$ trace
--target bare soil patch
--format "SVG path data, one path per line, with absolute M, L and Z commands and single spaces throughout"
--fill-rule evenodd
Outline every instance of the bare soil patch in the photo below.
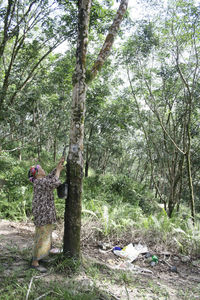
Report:
M 185 299 L 200 299 L 200 257 L 190 257 L 181 255 L 178 253 L 166 252 L 157 245 L 147 245 L 150 253 L 157 255 L 159 259 L 158 264 L 152 267 L 149 260 L 145 255 L 140 254 L 133 264 L 136 268 L 131 271 L 125 268 L 120 270 L 119 266 L 123 263 L 123 259 L 114 255 L 111 249 L 117 244 L 114 240 L 107 243 L 93 239 L 88 238 L 84 235 L 82 239 L 82 252 L 85 260 L 97 267 L 100 272 L 98 277 L 94 278 L 83 271 L 74 277 L 73 279 L 78 285 L 80 289 L 90 289 L 94 284 L 100 289 L 107 292 L 110 296 L 110 299 L 134 300 L 141 299 L 170 299 L 174 300 Z M 31 253 L 33 244 L 34 230 L 34 225 L 30 222 L 14 222 L 6 220 L 0 220 L 0 262 L 4 269 L 2 276 L 10 276 L 14 271 L 19 270 L 19 276 L 29 268 L 29 261 L 31 258 Z M 63 226 L 59 223 L 55 229 L 53 236 L 54 246 L 61 247 L 63 235 Z M 43 279 L 47 281 L 65 281 L 67 285 L 71 279 L 51 271 Z M 131 242 L 136 243 L 139 241 L 127 241 L 127 244 Z M 119 243 L 125 243 L 125 241 L 116 241 Z M 49 258 L 49 267 L 50 263 L 51 258 Z M 48 258 L 47 260 L 47 268 L 48 266 Z

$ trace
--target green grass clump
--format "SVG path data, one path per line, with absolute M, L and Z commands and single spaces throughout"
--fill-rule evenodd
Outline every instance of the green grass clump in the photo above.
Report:
M 81 264 L 81 261 L 78 259 L 65 257 L 63 253 L 56 255 L 52 266 L 56 272 L 65 273 L 65 274 L 69 274 L 73 273 L 74 274 L 79 272 Z
M 106 202 L 93 200 L 91 201 L 83 201 L 83 219 L 88 219 L 89 214 L 96 224 L 96 231 L 101 232 L 103 236 L 107 236 L 124 232 L 129 228 L 133 227 L 137 227 L 138 222 L 143 216 L 141 208 L 133 206 L 127 203 L 118 203 L 111 205 Z

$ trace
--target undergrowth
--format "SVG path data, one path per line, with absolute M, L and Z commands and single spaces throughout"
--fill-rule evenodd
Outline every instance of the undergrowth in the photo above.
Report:
M 31 271 L 24 274 L 23 273 L 20 279 L 18 272 L 13 274 L 8 277 L 4 277 L 1 281 L 0 285 L 1 299 L 9 300 L 22 299 L 31 300 L 35 299 L 58 300 L 88 300 L 113 299 L 108 297 L 104 297 L 105 293 L 94 286 L 90 288 L 90 291 L 82 289 L 82 292 L 79 284 L 79 286 L 71 280 L 67 281 L 64 276 L 62 281 L 55 280 L 45 281 L 45 277 Z
M 177 251 L 183 254 L 197 255 L 200 251 L 200 224 L 198 220 L 194 226 L 189 217 L 185 219 L 175 216 L 169 220 L 169 218 L 164 210 L 157 211 L 154 215 L 145 216 L 140 207 L 131 206 L 130 204 L 124 203 L 110 205 L 102 201 L 96 201 L 92 200 L 91 202 L 83 202 L 83 224 L 90 219 L 89 224 L 92 224 L 93 235 L 98 237 L 99 239 L 110 240 L 122 240 L 125 242 L 127 236 L 127 243 L 134 242 L 134 239 L 140 237 L 140 240 L 150 244 L 158 244 L 171 250 Z
M 102 179 L 97 177 L 89 178 L 85 181 L 84 186 L 85 191 L 83 199 L 83 221 L 92 225 L 93 235 L 100 239 L 115 240 L 120 240 L 124 242 L 127 238 L 127 243 L 134 242 L 134 239 L 139 237 L 140 240 L 150 244 L 158 243 L 159 245 L 174 251 L 178 251 L 183 254 L 197 255 L 200 251 L 200 219 L 198 213 L 196 216 L 196 224 L 193 225 L 188 207 L 181 205 L 179 213 L 173 213 L 172 218 L 169 218 L 165 210 L 158 205 L 154 199 L 149 199 L 149 193 L 142 190 L 139 194 L 139 187 L 137 187 L 137 193 L 134 193 L 134 199 L 131 203 L 124 198 L 125 192 L 117 195 L 116 190 L 119 185 L 115 183 L 112 175 L 110 180 L 106 180 L 108 176 Z M 128 180 L 128 186 L 125 185 L 121 188 L 130 188 L 130 183 Z M 139 204 L 143 194 L 143 205 Z M 143 206 L 147 206 L 146 210 L 143 209 Z M 136 182 L 132 184 L 136 187 Z M 117 181 L 117 176 L 114 180 Z M 111 194 L 108 198 L 108 193 Z M 121 176 L 119 181 L 121 183 Z M 149 209 L 147 214 L 147 207 Z M 95 184 L 95 178 L 97 181 Z
M 152 242 L 162 244 L 171 249 L 171 247 L 185 254 L 198 254 L 200 251 L 200 216 L 196 213 L 196 222 L 195 226 L 192 224 L 189 210 L 186 206 L 182 204 L 179 213 L 175 213 L 170 220 L 168 217 L 166 211 L 159 206 L 151 191 L 143 184 L 134 181 L 129 177 L 122 174 L 118 175 L 109 174 L 105 175 L 94 175 L 84 179 L 82 206 L 82 213 L 83 235 L 84 233 L 84 224 L 88 224 L 89 229 L 91 232 L 90 237 L 95 236 L 100 239 L 117 240 L 127 239 L 127 242 L 133 242 L 136 234 L 147 242 Z M 33 192 L 32 184 L 28 181 L 27 172 L 32 160 L 26 161 L 19 161 L 12 156 L 5 152 L 1 152 L 0 161 L 0 165 L 2 172 L 0 172 L 0 179 L 3 180 L 3 186 L 0 190 L 0 218 L 9 219 L 18 221 L 32 218 L 31 213 L 31 207 Z M 63 222 L 64 211 L 65 207 L 65 200 L 59 199 L 55 190 L 55 201 L 58 221 Z M 49 163 L 49 158 L 44 154 L 41 158 L 43 164 L 47 172 L 53 169 L 53 165 Z

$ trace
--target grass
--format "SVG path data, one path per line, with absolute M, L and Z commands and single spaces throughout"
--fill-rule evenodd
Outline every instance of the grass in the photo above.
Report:
M 200 286 L 199 284 L 196 288 L 192 287 L 193 288 L 180 289 L 177 294 L 177 297 L 179 297 L 184 300 L 196 300 L 200 298 L 198 297 L 197 299 L 197 296 L 200 290 Z
M 100 263 L 95 259 L 91 259 L 84 257 L 79 261 L 68 258 L 64 258 L 62 254 L 56 256 L 49 260 L 48 265 L 48 273 L 43 275 L 34 270 L 28 268 L 28 252 L 21 251 L 15 246 L 15 252 L 11 250 L 12 258 L 10 260 L 10 253 L 5 253 L 3 259 L 3 264 L 1 264 L 0 287 L 0 291 L 2 299 L 9 300 L 16 300 L 21 299 L 26 300 L 47 299 L 55 300 L 59 299 L 68 300 L 114 300 L 112 293 L 111 287 L 114 286 L 114 290 L 118 289 L 125 293 L 124 300 L 132 299 L 129 296 L 131 290 L 141 297 L 147 295 L 152 295 L 157 299 L 170 299 L 167 285 L 161 283 L 163 281 L 142 275 L 133 275 L 130 271 L 115 270 L 111 269 L 105 264 Z M 180 299 L 195 299 L 195 295 L 199 295 L 200 286 L 190 286 L 191 298 L 189 298 L 189 289 L 184 285 L 182 293 L 179 287 L 176 291 Z M 25 260 L 25 264 L 19 268 L 12 268 L 12 263 L 17 259 Z
M 86 229 L 88 231 L 89 227 L 92 228 L 92 234 L 89 238 L 97 238 L 105 240 L 119 240 L 123 241 L 123 237 L 130 239 L 127 243 L 131 242 L 139 236 L 140 240 L 144 240 L 148 243 L 157 243 L 167 249 L 174 250 L 186 255 L 197 255 L 200 251 L 200 223 L 198 219 L 194 227 L 189 216 L 183 218 L 181 212 L 179 216 L 177 215 L 170 219 L 164 209 L 157 209 L 153 215 L 145 215 L 140 207 L 131 205 L 131 204 L 122 202 L 110 204 L 102 199 L 100 200 L 93 199 L 90 201 L 83 201 L 83 215 L 82 219 L 83 227 L 88 221 L 88 225 Z
M 0 291 L 2 299 L 8 300 L 25 299 L 36 299 L 42 296 L 42 298 L 47 299 L 51 299 L 55 300 L 59 299 L 68 300 L 93 300 L 101 298 L 102 291 L 98 290 L 95 286 L 93 287 L 90 286 L 90 291 L 88 291 L 88 287 L 83 285 L 80 281 L 75 282 L 75 275 L 71 268 L 71 263 L 69 259 L 68 261 L 69 266 L 67 266 L 67 262 L 65 260 L 65 268 L 67 267 L 67 273 L 62 268 L 62 277 L 60 277 L 60 280 L 45 280 L 45 278 L 56 276 L 57 272 L 57 268 L 51 268 L 50 273 L 42 275 L 37 273 L 37 271 L 29 269 L 30 270 L 24 270 L 19 273 L 19 271 L 14 271 L 8 276 L 1 276 L 0 287 Z M 7 270 L 2 268 L 2 273 Z M 71 272 L 68 272 L 70 268 Z
M 75 274 L 79 272 L 81 266 L 81 262 L 82 261 L 71 258 L 67 258 L 62 254 L 58 254 L 55 258 L 53 262 L 54 268 L 55 271 L 58 272 L 68 274 Z
M 158 247 L 186 255 L 195 255 L 200 253 L 200 226 L 198 221 L 194 227 L 191 223 L 190 216 L 186 214 L 187 208 L 183 207 L 183 211 L 169 219 L 165 211 L 148 203 L 147 206 L 144 198 L 140 207 L 138 198 L 141 200 L 141 196 L 137 188 L 133 194 L 127 193 L 125 187 L 123 193 L 117 195 L 116 190 L 121 188 L 123 180 L 113 183 L 111 179 L 109 185 L 114 191 L 109 191 L 106 180 L 98 185 L 98 191 L 93 187 L 94 190 L 87 194 L 89 186 L 83 198 L 82 223 L 82 235 L 85 244 L 93 244 L 100 240 L 110 242 L 113 246 L 117 243 L 121 243 L 121 247 L 133 242 L 139 241 L 153 247 Z M 166 287 L 158 283 L 154 280 L 140 276 L 136 276 L 127 271 L 113 270 L 109 269 L 106 265 L 95 262 L 85 258 L 79 261 L 63 257 L 63 255 L 59 255 L 48 263 L 48 268 L 49 272 L 47 276 L 39 277 L 36 271 L 28 269 L 28 263 L 30 257 L 31 249 L 20 250 L 13 245 L 5 248 L 8 254 L 2 255 L 3 259 L 0 269 L 0 291 L 2 299 L 9 300 L 35 300 L 41 296 L 41 299 L 82 300 L 113 300 L 112 293 L 103 292 L 105 286 L 109 289 L 113 285 L 119 287 L 126 292 L 124 300 L 129 300 L 129 290 L 134 290 L 142 296 L 148 294 L 152 294 L 159 299 L 169 299 L 169 294 Z M 190 290 L 184 287 L 184 291 L 178 290 L 180 299 L 193 299 L 199 293 L 200 286 L 195 289 L 191 289 L 193 298 L 188 298 Z M 56 199 L 56 207 L 59 220 L 63 221 L 64 209 L 64 201 Z M 12 268 L 12 264 L 18 259 L 25 260 L 27 265 L 18 269 Z M 131 203 L 127 202 L 125 196 L 129 198 L 131 194 L 135 197 Z M 130 188 L 129 181 L 126 186 Z M 148 198 L 146 194 L 144 196 Z

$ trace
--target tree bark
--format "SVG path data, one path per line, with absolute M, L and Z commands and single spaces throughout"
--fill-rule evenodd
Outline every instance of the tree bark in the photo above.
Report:
M 190 155 L 191 157 L 190 150 L 190 133 L 189 135 L 189 143 L 188 150 L 186 154 L 186 161 L 187 165 L 188 179 L 189 186 L 190 198 L 191 215 L 192 216 L 193 224 L 195 223 L 195 202 L 194 198 L 193 183 L 191 169 L 191 160 Z
M 78 259 L 80 258 L 80 241 L 81 219 L 81 197 L 82 193 L 83 161 L 83 145 L 84 129 L 85 107 L 85 102 L 87 86 L 85 82 L 85 75 L 86 71 L 85 67 L 88 36 L 89 20 L 90 16 L 91 0 L 83 0 L 78 2 L 79 15 L 78 18 L 78 37 L 76 57 L 76 67 L 73 79 L 72 109 L 70 133 L 70 140 L 67 164 L 68 197 L 67 197 L 65 209 L 64 247 L 63 251 L 66 256 L 72 256 Z
M 87 87 L 87 83 L 94 78 L 108 56 L 123 17 L 126 11 L 128 4 L 128 0 L 122 0 L 116 16 L 98 58 L 91 71 L 89 72 L 90 76 L 86 78 L 86 66 L 85 68 L 88 37 L 88 32 L 91 4 L 92 0 L 78 0 L 78 36 L 76 58 L 76 66 L 73 78 L 72 110 L 70 133 L 70 141 L 67 162 L 67 172 L 68 192 L 68 196 L 66 200 L 65 209 L 64 243 L 63 250 L 64 255 L 79 259 L 80 257 L 80 242 L 81 220 L 81 203 L 82 189 L 83 169 L 84 165 L 83 158 L 84 120 L 85 116 L 85 103 Z
M 57 150 L 57 139 L 58 138 L 54 137 L 53 148 L 53 161 L 56 162 Z
M 88 177 L 89 167 L 91 156 L 90 154 L 89 156 L 89 143 L 91 139 L 93 130 L 93 125 L 90 129 L 88 140 L 86 145 L 86 149 L 85 160 L 86 161 L 85 164 L 85 177 Z
M 128 4 L 128 0 L 121 0 L 119 8 L 111 26 L 109 30 L 108 34 L 106 38 L 103 46 L 99 54 L 97 59 L 89 73 L 87 75 L 87 82 L 89 82 L 93 80 L 96 76 L 98 72 L 101 68 L 109 55 L 116 36 L 123 18 L 127 10 Z
M 193 188 L 193 184 L 191 166 L 191 134 L 190 129 L 191 125 L 192 109 L 194 99 L 193 90 L 195 80 L 196 76 L 196 71 L 199 64 L 198 60 L 198 56 L 197 56 L 195 72 L 194 71 L 192 87 L 191 88 L 189 84 L 186 80 L 181 69 L 179 61 L 179 46 L 177 42 L 177 55 L 176 60 L 178 72 L 187 92 L 187 111 L 186 109 L 187 117 L 186 125 L 187 145 L 187 151 L 185 152 L 186 160 L 188 175 L 188 183 L 190 195 L 190 200 L 191 214 L 193 222 L 194 225 L 195 221 L 195 202 Z M 196 52 L 196 47 L 195 50 Z

